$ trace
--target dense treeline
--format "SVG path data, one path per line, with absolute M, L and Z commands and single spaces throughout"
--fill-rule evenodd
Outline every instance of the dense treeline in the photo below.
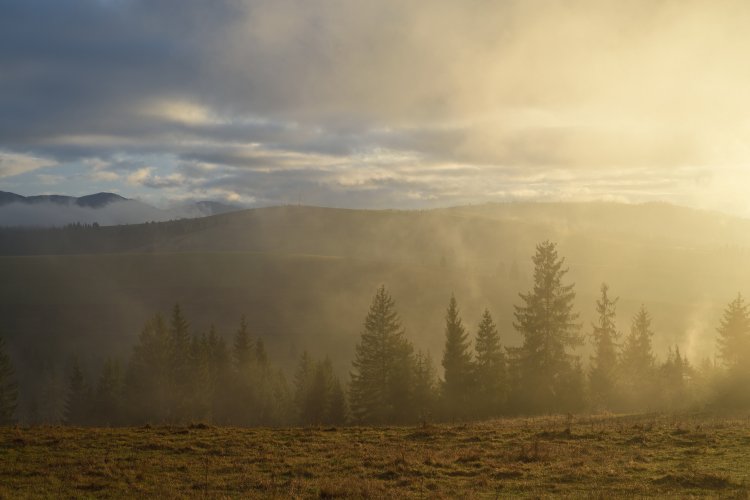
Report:
M 707 360 L 694 368 L 675 346 L 660 363 L 652 349 L 651 314 L 642 306 L 632 319 L 628 334 L 617 331 L 617 299 L 603 283 L 595 305 L 596 320 L 587 328 L 577 320 L 574 285 L 565 281 L 567 271 L 554 243 L 540 243 L 533 258 L 533 284 L 516 305 L 514 327 L 522 336 L 521 346 L 506 347 L 489 310 L 483 312 L 474 336 L 464 325 L 457 299 L 451 295 L 445 314 L 443 377 L 438 376 L 430 354 L 415 350 L 401 323 L 395 302 L 383 285 L 378 289 L 366 315 L 348 379 L 339 379 L 329 358 L 315 360 L 305 351 L 300 357 L 291 385 L 268 357 L 262 339 L 253 337 L 243 317 L 229 344 L 213 327 L 208 332 L 195 335 L 178 304 L 167 319 L 157 314 L 145 324 L 126 364 L 107 359 L 97 377 L 90 380 L 75 359 L 68 368 L 63 411 L 47 413 L 55 420 L 73 425 L 123 425 L 199 421 L 241 426 L 377 424 L 481 418 L 509 415 L 559 412 L 671 410 L 705 405 L 728 408 L 750 407 L 750 311 L 741 294 L 728 304 L 717 330 L 718 363 Z M 12 366 L 0 339 L 0 424 L 12 424 L 18 396 Z M 593 351 L 585 369 L 574 349 L 589 341 Z
M 109 226 L 103 226 L 95 222 L 91 224 L 83 223 L 73 223 L 60 227 L 0 227 L 0 255 L 59 255 L 148 251 L 158 245 L 189 233 L 216 227 L 232 219 L 228 217 L 202 217 L 193 219 L 181 219 L 162 222 Z

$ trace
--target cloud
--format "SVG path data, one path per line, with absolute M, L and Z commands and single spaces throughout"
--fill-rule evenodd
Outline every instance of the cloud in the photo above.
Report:
M 0 178 L 5 177 L 9 177 L 51 166 L 54 162 L 31 155 L 4 152 L 0 151 Z
M 152 167 L 143 167 L 128 175 L 127 180 L 130 184 L 138 186 L 143 186 L 151 188 L 166 188 L 177 187 L 183 184 L 185 181 L 182 175 L 178 173 L 167 175 L 165 176 L 155 175 Z
M 364 3 L 334 0 L 130 0 L 123 2 L 32 0 L 10 0 L 0 18 L 0 142 L 0 177 L 18 176 L 43 166 L 78 165 L 92 183 L 111 183 L 138 196 L 155 189 L 170 197 L 191 197 L 212 184 L 259 203 L 279 203 L 311 192 L 310 199 L 340 203 L 404 206 L 485 199 L 606 197 L 639 201 L 653 197 L 750 213 L 732 179 L 750 163 L 749 72 L 743 63 L 750 48 L 750 6 L 741 1 L 551 1 L 543 3 L 513 0 L 503 2 L 435 0 L 429 4 L 391 0 Z M 711 172 L 713 190 L 701 194 L 685 172 Z M 34 180 L 26 179 L 25 190 L 32 191 Z M 92 167 L 91 161 L 105 162 L 107 167 Z M 721 185 L 729 197 L 716 194 Z

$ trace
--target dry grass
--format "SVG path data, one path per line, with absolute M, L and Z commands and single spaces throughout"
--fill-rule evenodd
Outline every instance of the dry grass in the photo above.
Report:
M 750 473 L 750 418 L 730 417 L 649 415 L 576 417 L 572 422 L 563 417 L 498 420 L 457 426 L 315 429 L 242 429 L 201 426 L 109 429 L 87 429 L 48 427 L 0 429 L 0 497 L 197 497 L 220 498 L 242 497 L 285 498 L 487 498 L 529 496 L 611 497 L 616 496 L 677 496 L 748 497 Z

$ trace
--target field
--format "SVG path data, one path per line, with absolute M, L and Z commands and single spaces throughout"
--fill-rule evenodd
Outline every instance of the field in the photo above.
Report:
M 0 429 L 0 497 L 147 497 L 380 498 L 482 498 L 566 496 L 574 497 L 695 496 L 746 498 L 750 490 L 750 416 L 660 415 L 631 416 L 552 417 L 507 419 L 457 425 L 429 425 L 413 427 L 242 429 L 205 426 L 82 429 L 59 427 L 6 428 Z

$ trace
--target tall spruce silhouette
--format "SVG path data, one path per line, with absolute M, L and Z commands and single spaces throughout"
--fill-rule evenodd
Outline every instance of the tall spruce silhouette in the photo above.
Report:
M 500 343 L 500 337 L 495 323 L 489 311 L 485 308 L 477 332 L 475 345 L 476 355 L 476 381 L 477 409 L 482 416 L 496 416 L 503 412 L 507 396 L 506 377 L 506 359 Z
M 445 343 L 442 364 L 444 371 L 444 378 L 442 387 L 446 416 L 453 417 L 466 417 L 470 411 L 471 394 L 474 389 L 473 368 L 469 339 L 462 322 L 455 296 L 452 295 L 446 311 L 445 322 Z
M 522 346 L 511 350 L 517 384 L 514 390 L 514 399 L 520 410 L 532 412 L 562 410 L 571 387 L 565 387 L 569 382 L 577 380 L 576 373 L 577 369 L 576 358 L 568 350 L 581 344 L 580 325 L 577 321 L 579 315 L 573 311 L 575 295 L 573 284 L 565 284 L 563 280 L 568 269 L 564 267 L 564 259 L 559 257 L 555 243 L 546 241 L 536 246 L 536 252 L 532 259 L 534 266 L 532 291 L 521 293 L 522 305 L 515 306 L 514 328 L 524 337 Z
M 741 370 L 750 371 L 750 313 L 742 295 L 738 293 L 736 298 L 729 303 L 724 311 L 720 324 L 717 329 L 718 335 L 717 341 L 718 347 L 718 353 L 725 367 L 734 372 Z
M 617 391 L 618 351 L 618 342 L 619 335 L 615 323 L 617 298 L 611 299 L 609 295 L 609 288 L 607 284 L 603 283 L 600 288 L 600 297 L 596 302 L 597 321 L 592 324 L 592 341 L 594 352 L 590 359 L 589 378 L 589 384 L 592 401 L 595 407 L 612 408 L 618 399 Z
M 366 317 L 360 340 L 356 347 L 353 369 L 351 373 L 350 404 L 353 416 L 358 422 L 378 424 L 408 420 L 411 413 L 410 402 L 413 348 L 406 338 L 395 308 L 395 304 L 385 287 L 381 286 L 376 293 Z
M 643 304 L 632 319 L 630 333 L 624 338 L 621 357 L 621 378 L 627 403 L 634 408 L 641 408 L 653 401 L 655 386 L 655 365 L 656 361 L 652 348 L 652 338 L 654 333 L 651 327 L 651 316 Z

